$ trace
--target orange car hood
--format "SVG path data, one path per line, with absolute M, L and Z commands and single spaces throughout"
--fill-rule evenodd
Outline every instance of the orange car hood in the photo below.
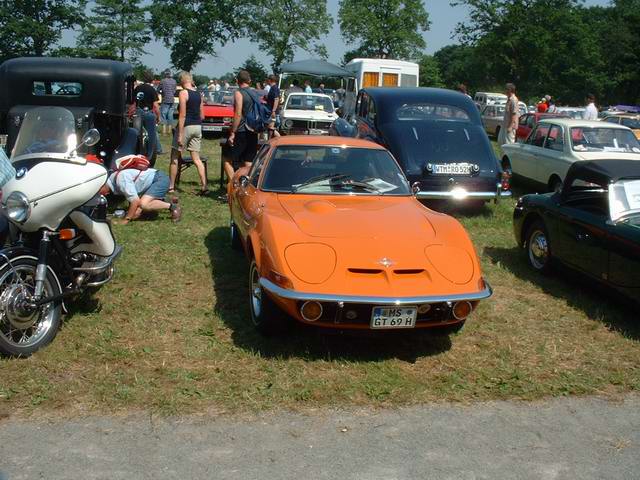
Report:
M 421 238 L 427 241 L 435 237 L 435 230 L 425 215 L 416 208 L 407 208 L 411 197 L 382 197 L 339 195 L 331 196 L 322 196 L 298 194 L 290 195 L 279 194 L 277 199 L 302 232 L 312 237 L 325 238 L 362 238 L 380 240 L 402 236 L 406 238 Z

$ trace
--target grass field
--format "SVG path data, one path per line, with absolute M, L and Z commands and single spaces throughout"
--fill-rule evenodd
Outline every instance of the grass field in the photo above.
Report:
M 507 398 L 534 399 L 548 396 L 616 393 L 640 389 L 640 349 L 637 313 L 593 286 L 563 274 L 545 278 L 530 271 L 514 243 L 511 220 L 514 200 L 476 212 L 454 212 L 470 232 L 481 257 L 485 275 L 494 288 L 494 297 L 484 302 L 459 334 L 444 339 L 411 333 L 380 338 L 323 335 L 300 328 L 282 338 L 264 339 L 253 331 L 248 315 L 247 265 L 242 255 L 231 250 L 228 244 L 228 209 L 214 198 L 194 197 L 197 186 L 193 169 L 184 177 L 180 197 L 185 212 L 182 223 L 174 226 L 166 217 L 114 227 L 117 238 L 125 247 L 114 281 L 99 291 L 95 298 L 75 305 L 54 343 L 28 360 L 0 359 L 0 415 L 103 413 L 145 409 L 162 414 L 251 411 L 264 409 L 367 405 L 385 406 L 433 401 L 469 401 Z M 217 141 L 205 141 L 206 154 L 211 160 L 209 177 L 214 181 L 219 170 Z M 166 154 L 158 164 L 166 169 Z

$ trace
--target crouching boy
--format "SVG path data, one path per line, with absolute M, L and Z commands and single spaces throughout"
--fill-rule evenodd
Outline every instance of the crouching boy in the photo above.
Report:
M 172 219 L 176 223 L 180 221 L 182 214 L 181 208 L 175 200 L 170 203 L 165 201 L 169 186 L 169 178 L 165 173 L 152 168 L 146 170 L 126 169 L 112 173 L 101 190 L 101 194 L 105 195 L 111 193 L 124 196 L 129 203 L 129 207 L 122 223 L 127 223 L 140 217 L 143 212 L 159 211 L 164 210 L 168 211 Z

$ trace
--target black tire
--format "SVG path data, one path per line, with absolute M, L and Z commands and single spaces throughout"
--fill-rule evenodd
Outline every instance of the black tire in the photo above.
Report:
M 527 261 L 532 268 L 537 271 L 544 274 L 548 273 L 551 269 L 552 259 L 552 252 L 547 230 L 542 220 L 537 220 L 528 227 L 525 238 L 524 249 Z
M 45 305 L 36 313 L 31 314 L 20 311 L 16 306 L 19 302 L 23 289 L 32 292 L 37 264 L 36 260 L 30 257 L 18 256 L 12 259 L 12 268 L 8 263 L 0 267 L 0 311 L 2 315 L 0 319 L 0 354 L 13 357 L 28 357 L 45 346 L 52 342 L 60 328 L 62 311 L 61 301 L 56 302 Z M 44 296 L 59 295 L 61 291 L 57 280 L 50 270 L 46 272 Z M 17 275 L 13 272 L 17 272 L 22 282 L 17 284 L 10 285 Z M 25 339 L 27 332 L 31 335 Z
M 260 277 L 255 259 L 252 259 L 250 264 L 249 273 L 249 300 L 252 323 L 258 332 L 265 336 L 271 336 L 282 332 L 284 325 L 284 312 L 280 311 L 264 289 L 259 285 L 258 281 Z
M 563 183 L 561 179 L 555 175 L 550 178 L 548 185 L 550 193 L 551 192 L 552 192 L 556 193 L 561 191 Z
M 230 223 L 230 241 L 232 249 L 239 251 L 242 250 L 242 245 L 238 231 L 236 226 L 234 222 L 232 220 Z
M 465 321 L 463 321 L 458 323 L 454 324 L 447 325 L 439 327 L 435 327 L 429 330 L 435 335 L 440 336 L 448 336 L 459 332 L 465 325 Z

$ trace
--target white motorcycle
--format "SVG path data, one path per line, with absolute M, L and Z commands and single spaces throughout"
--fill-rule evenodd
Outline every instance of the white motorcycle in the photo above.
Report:
M 2 213 L 8 220 L 7 246 L 0 253 L 0 354 L 12 356 L 29 356 L 52 341 L 59 330 L 65 299 L 109 282 L 114 274 L 114 262 L 122 250 L 116 243 L 106 216 L 108 200 L 98 193 L 106 181 L 108 172 L 101 164 L 89 162 L 79 152 L 100 142 L 100 133 L 95 129 L 88 130 L 78 145 L 76 136 L 74 117 L 70 111 L 61 107 L 38 107 L 26 113 L 11 155 L 11 162 L 16 171 L 16 176 L 2 187 L 0 206 Z

